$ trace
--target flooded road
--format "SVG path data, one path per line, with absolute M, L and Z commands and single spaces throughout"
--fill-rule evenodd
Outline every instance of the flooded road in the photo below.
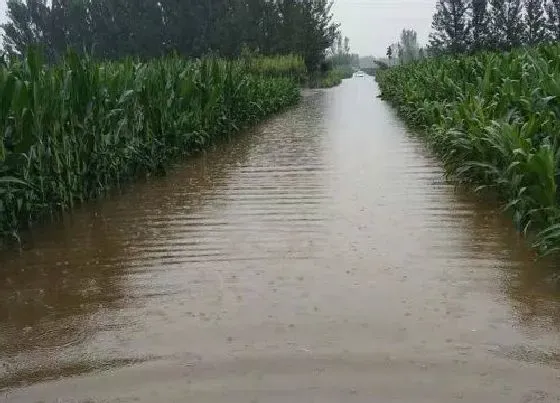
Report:
M 0 398 L 11 402 L 62 401 L 159 402 L 452 402 L 560 402 L 560 279 L 546 263 L 537 263 L 509 223 L 495 210 L 443 181 L 440 167 L 418 140 L 410 137 L 390 107 L 376 97 L 378 90 L 372 78 L 354 78 L 331 90 L 306 92 L 300 106 L 205 154 L 177 165 L 168 176 L 132 185 L 124 193 L 84 207 L 63 222 L 34 231 L 31 249 L 0 255 Z

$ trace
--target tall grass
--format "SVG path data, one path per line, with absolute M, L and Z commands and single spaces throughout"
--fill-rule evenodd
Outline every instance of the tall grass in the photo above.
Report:
M 300 96 L 297 80 L 282 68 L 255 74 L 242 62 L 230 62 L 214 59 L 190 61 L 179 58 L 171 58 L 142 63 L 131 60 L 112 63 L 100 63 L 71 53 L 57 66 L 45 67 L 38 54 L 32 52 L 23 60 L 4 61 L 0 67 L 0 231 L 0 239 L 17 238 L 22 228 L 40 218 L 50 217 L 79 203 L 95 197 L 141 173 L 162 170 L 171 157 L 201 149 L 210 143 L 214 137 L 228 135 L 296 102 Z M 257 66 L 268 66 L 284 59 L 258 59 Z M 287 60 L 286 69 L 296 69 L 294 60 Z
M 313 73 L 308 76 L 307 85 L 311 88 L 331 88 L 340 85 L 343 79 L 347 79 L 353 77 L 353 70 L 349 65 L 348 68 L 331 68 L 326 71 L 318 71 Z
M 560 251 L 560 198 L 558 189 L 560 154 L 560 45 L 551 45 L 499 54 L 485 53 L 473 56 L 439 58 L 377 72 L 377 78 L 384 98 L 396 105 L 400 113 L 409 123 L 422 128 L 428 142 L 442 159 L 448 173 L 459 181 L 475 185 L 477 190 L 487 189 L 501 198 L 504 208 L 512 217 L 518 229 L 525 233 L 529 230 L 537 232 L 535 245 L 542 254 Z
M 307 69 L 305 65 L 304 60 L 300 55 L 279 55 L 277 56 L 254 56 L 247 59 L 245 61 L 247 68 L 251 73 L 269 76 L 294 78 L 303 83 L 307 76 Z

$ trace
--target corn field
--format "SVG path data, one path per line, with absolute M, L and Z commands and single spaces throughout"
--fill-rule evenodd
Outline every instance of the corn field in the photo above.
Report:
M 302 83 L 307 79 L 307 71 L 304 60 L 301 56 L 295 55 L 279 55 L 277 56 L 256 56 L 248 58 L 245 62 L 248 70 L 252 73 L 268 76 L 283 77 L 288 77 L 297 79 Z
M 544 255 L 560 251 L 560 216 L 558 187 L 560 156 L 560 45 L 550 45 L 536 48 L 522 49 L 507 53 L 485 53 L 473 56 L 438 58 L 401 66 L 378 72 L 377 77 L 383 98 L 394 104 L 406 121 L 420 130 L 437 155 L 441 158 L 448 174 L 457 182 L 471 184 L 478 191 L 487 191 L 498 196 L 520 231 L 526 234 L 536 234 L 534 246 Z
M 112 63 L 102 63 L 70 53 L 57 66 L 45 67 L 38 53 L 31 52 L 22 60 L 4 61 L 0 67 L 0 120 L 2 139 L 0 146 L 0 240 L 18 239 L 21 229 L 38 220 L 49 219 L 81 202 L 98 197 L 109 189 L 143 173 L 160 171 L 171 158 L 198 150 L 209 144 L 215 137 L 228 135 L 269 115 L 297 102 L 300 94 L 297 80 L 278 67 L 271 72 L 265 59 L 258 60 L 258 64 L 263 70 L 260 75 L 249 71 L 243 61 L 231 62 L 211 58 L 189 61 L 179 58 L 170 58 L 141 63 L 130 60 Z M 292 58 L 283 65 L 298 72 L 305 68 L 302 60 Z

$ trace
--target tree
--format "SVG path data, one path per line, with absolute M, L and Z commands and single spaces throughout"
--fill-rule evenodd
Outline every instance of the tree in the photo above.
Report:
M 524 0 L 525 12 L 525 33 L 524 38 L 526 43 L 530 45 L 534 45 L 545 41 L 547 34 L 545 12 L 543 0 Z
M 399 55 L 402 63 L 407 63 L 418 59 L 419 48 L 417 40 L 417 35 L 416 31 L 412 30 L 403 29 L 401 33 L 400 39 L 400 43 L 402 51 L 401 55 Z
M 325 0 L 286 0 L 276 3 L 281 17 L 281 22 L 279 43 L 284 43 L 279 48 L 277 53 L 298 53 L 303 57 L 309 72 L 317 69 L 326 56 L 325 52 L 332 44 L 335 39 L 339 38 L 338 31 L 338 25 L 332 22 L 333 17 L 331 12 L 332 2 Z M 343 48 L 339 39 L 339 51 Z
M 436 12 L 433 17 L 432 27 L 434 31 L 430 36 L 430 45 L 433 51 L 440 52 L 460 53 L 465 51 L 467 47 L 469 28 L 467 21 L 467 3 L 463 0 L 438 0 L 436 7 Z
M 396 43 L 392 43 L 388 46 L 387 51 L 387 55 L 389 60 L 389 64 L 393 65 L 397 63 L 398 63 L 399 53 L 400 44 L 398 42 Z
M 516 47 L 522 44 L 524 33 L 524 27 L 522 15 L 522 7 L 521 0 L 507 0 L 505 1 L 507 12 L 507 17 L 505 33 L 506 33 L 507 45 L 509 49 Z
M 338 53 L 343 53 L 343 39 L 341 34 L 338 34 L 337 37 L 337 45 Z
M 545 5 L 547 24 L 547 28 L 551 39 L 556 41 L 560 41 L 560 0 L 549 0 Z
M 522 18 L 522 13 L 521 0 L 490 0 L 490 24 L 489 47 L 498 50 L 507 50 L 520 45 L 524 35 L 524 26 Z
M 400 41 L 397 45 L 397 49 L 398 59 L 400 63 L 403 63 L 403 49 L 401 44 Z
M 504 0 L 490 0 L 489 9 L 489 18 L 488 47 L 494 50 L 496 50 L 504 48 L 506 44 L 506 36 L 504 30 L 506 23 L 506 17 L 505 4 Z
M 308 71 L 315 71 L 325 58 L 325 51 L 330 45 L 336 36 L 339 25 L 333 22 L 333 16 L 331 11 L 333 3 L 329 0 L 299 0 L 303 3 L 304 27 L 304 43 L 299 53 L 303 56 L 307 67 Z
M 55 60 L 70 47 L 79 52 L 84 50 L 101 59 L 116 59 L 128 56 L 150 58 L 171 52 L 176 52 L 187 57 L 198 57 L 209 52 L 228 57 L 236 57 L 245 49 L 263 54 L 298 54 L 305 59 L 308 69 L 316 69 L 325 58 L 327 49 L 332 46 L 338 35 L 338 25 L 332 21 L 331 0 L 109 0 L 8 0 L 8 22 L 2 26 L 5 50 L 12 54 L 22 54 L 29 45 L 41 45 L 51 60 Z M 349 39 L 343 44 L 340 37 L 339 50 L 344 52 L 344 45 L 349 53 Z
M 30 0 L 25 3 L 18 0 L 8 0 L 7 7 L 7 15 L 9 22 L 3 25 L 5 50 L 9 53 L 16 54 L 22 54 L 28 46 L 43 46 L 45 49 L 49 47 L 51 40 L 48 35 L 48 30 L 47 28 L 50 24 L 51 14 L 45 0 Z
M 344 38 L 344 52 L 345 54 L 349 54 L 350 52 L 349 38 L 346 35 Z
M 350 40 L 347 36 L 343 36 L 339 31 L 337 34 L 337 41 L 339 46 L 338 51 L 334 53 L 329 59 L 330 63 L 335 67 L 340 66 L 345 66 L 343 67 L 351 66 L 359 68 L 360 59 L 358 54 L 354 54 L 350 53 Z
M 488 16 L 488 7 L 487 0 L 472 0 L 471 5 L 471 21 L 469 27 L 471 35 L 470 46 L 472 51 L 476 52 L 484 48 L 487 44 L 488 28 L 489 19 Z

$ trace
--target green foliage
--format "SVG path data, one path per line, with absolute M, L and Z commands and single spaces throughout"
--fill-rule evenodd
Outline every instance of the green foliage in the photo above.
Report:
M 487 189 L 498 195 L 520 231 L 541 231 L 535 244 L 543 254 L 560 250 L 560 193 L 557 188 L 560 177 L 560 45 L 551 45 L 499 54 L 482 53 L 475 56 L 443 57 L 377 72 L 377 76 L 383 97 L 397 106 L 402 116 L 410 123 L 423 129 L 427 141 L 441 158 L 449 175 L 461 182 L 477 185 L 477 190 Z
M 490 25 L 488 41 L 488 49 L 499 50 L 508 50 L 517 47 L 522 44 L 525 34 L 525 26 L 523 23 L 523 5 L 520 0 L 490 0 L 489 9 L 489 23 Z
M 338 25 L 332 21 L 331 2 L 327 0 L 292 0 L 274 1 L 252 0 L 125 0 L 7 0 L 8 22 L 2 25 L 5 50 L 11 54 L 22 55 L 29 45 L 41 45 L 49 62 L 57 61 L 69 48 L 81 53 L 85 50 L 96 58 L 106 60 L 116 60 L 128 56 L 138 57 L 144 60 L 174 53 L 187 57 L 198 57 L 212 53 L 228 58 L 239 57 L 245 48 L 267 55 L 296 54 L 303 58 L 309 71 L 316 70 L 325 57 L 325 52 L 332 44 L 337 35 Z
M 417 33 L 415 30 L 406 28 L 401 31 L 398 42 L 389 45 L 386 52 L 387 59 L 384 60 L 387 65 L 392 65 L 412 62 L 424 58 L 424 54 L 425 50 L 419 46 L 417 39 Z M 432 34 L 431 38 L 433 43 L 435 41 L 439 43 L 440 38 L 436 39 L 436 34 Z M 376 59 L 375 62 L 381 61 L 380 59 Z M 369 68 L 373 66 L 365 66 Z M 443 46 L 443 42 L 442 44 L 439 46 Z
M 551 40 L 560 41 L 560 0 L 547 0 L 545 4 L 546 24 L 547 34 Z
M 488 29 L 489 17 L 487 12 L 488 6 L 488 0 L 472 0 L 471 5 L 471 18 L 468 27 L 470 35 L 469 40 L 471 50 L 475 52 L 479 51 L 487 46 L 488 38 Z
M 418 59 L 419 57 L 419 46 L 417 40 L 417 35 L 416 31 L 407 29 L 403 29 L 401 33 L 400 40 L 400 48 L 399 61 L 402 63 L 408 63 Z
M 345 68 L 348 66 L 359 68 L 360 64 L 359 54 L 345 53 L 336 53 L 328 58 L 333 67 L 345 66 Z
M 363 71 L 367 74 L 371 76 L 376 76 L 377 71 L 378 71 L 390 68 L 388 66 L 388 65 L 382 62 L 378 62 L 378 67 L 376 67 L 370 68 L 372 67 L 366 68 L 362 68 Z
M 246 69 L 252 73 L 266 76 L 283 77 L 295 78 L 300 82 L 304 81 L 307 75 L 307 71 L 304 59 L 300 56 L 296 55 L 291 55 L 281 56 L 277 55 L 275 56 L 256 56 L 244 59 Z
M 165 163 L 175 156 L 200 150 L 218 137 L 228 135 L 296 102 L 299 97 L 298 82 L 290 74 L 303 71 L 303 60 L 292 57 L 255 60 L 253 67 L 259 74 L 249 71 L 244 61 L 230 62 L 213 58 L 191 61 L 173 57 L 143 63 L 130 59 L 121 62 L 101 63 L 70 52 L 57 66 L 45 67 L 38 52 L 30 52 L 24 60 L 15 59 L 0 66 L 0 196 L 0 238 L 10 236 L 17 238 L 20 229 L 40 218 L 51 217 L 75 204 L 98 196 L 108 189 L 140 174 L 165 170 Z
M 329 88 L 337 86 L 341 83 L 343 79 L 347 79 L 353 77 L 353 71 L 348 65 L 344 68 L 334 68 L 328 71 L 327 74 L 322 76 L 320 80 L 320 88 Z
M 436 7 L 436 11 L 433 17 L 432 28 L 434 30 L 430 36 L 430 43 L 433 50 L 439 52 L 448 51 L 452 53 L 459 53 L 466 50 L 469 29 L 468 24 L 468 5 L 466 1 L 462 0 L 438 0 Z
M 543 42 L 547 39 L 546 24 L 545 9 L 543 0 L 524 0 L 524 6 L 526 11 L 524 20 L 526 28 L 525 29 L 525 33 L 524 42 L 530 45 L 538 44 Z
M 331 88 L 339 85 L 343 79 L 351 78 L 355 70 L 359 69 L 359 54 L 350 53 L 350 42 L 348 37 L 342 37 L 339 32 L 336 37 L 337 41 L 333 45 L 331 49 L 331 55 L 322 63 L 318 72 L 311 75 L 308 83 L 310 87 Z
M 438 0 L 432 24 L 433 31 L 430 35 L 430 44 L 428 50 L 430 55 L 473 53 L 485 50 L 494 50 L 507 51 L 523 45 L 532 46 L 560 40 L 560 0 Z M 394 58 L 394 49 L 390 52 Z
M 308 76 L 307 86 L 311 88 L 331 88 L 340 85 L 343 79 L 351 78 L 353 75 L 353 71 L 350 67 L 346 66 L 348 68 L 330 68 L 323 72 L 316 72 Z

